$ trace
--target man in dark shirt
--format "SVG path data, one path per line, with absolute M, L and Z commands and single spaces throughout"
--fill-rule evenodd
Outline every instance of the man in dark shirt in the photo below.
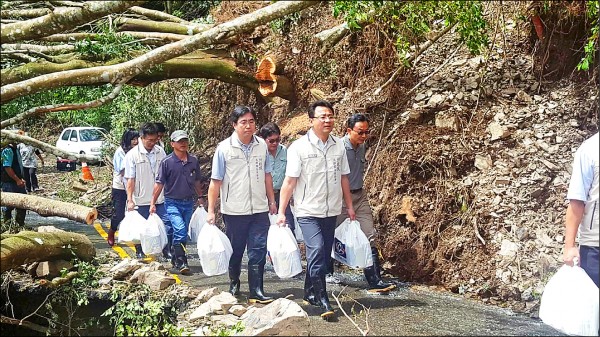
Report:
M 2 157 L 1 179 L 2 185 L 1 189 L 3 192 L 7 192 L 27 194 L 25 187 L 25 181 L 23 178 L 23 170 L 21 157 L 17 147 L 16 143 L 11 141 L 11 143 L 2 150 L 1 158 Z M 16 208 L 16 213 L 15 222 L 21 226 L 24 226 L 26 211 L 25 209 Z M 3 211 L 3 216 L 5 221 L 11 221 L 13 207 L 6 207 Z M 22 135 L 23 133 L 20 129 L 18 134 Z
M 158 175 L 154 186 L 153 195 L 150 207 L 150 213 L 155 213 L 155 203 L 164 187 L 165 207 L 173 229 L 172 249 L 174 254 L 173 267 L 177 269 L 183 274 L 188 274 L 190 271 L 187 260 L 185 249 L 189 224 L 194 210 L 194 203 L 199 200 L 200 207 L 203 207 L 202 192 L 203 187 L 198 159 L 188 152 L 189 148 L 189 138 L 186 132 L 182 130 L 176 130 L 171 135 L 171 145 L 173 152 L 166 157 L 160 165 Z

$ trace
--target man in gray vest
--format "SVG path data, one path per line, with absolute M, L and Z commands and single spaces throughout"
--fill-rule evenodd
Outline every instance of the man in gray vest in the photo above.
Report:
M 271 172 L 273 164 L 268 153 L 265 141 L 254 135 L 256 131 L 256 113 L 247 106 L 236 106 L 229 119 L 235 130 L 231 136 L 220 143 L 214 153 L 211 178 L 208 193 L 208 207 L 207 224 L 215 225 L 215 212 L 216 202 L 220 195 L 220 208 L 226 228 L 226 234 L 234 250 L 229 262 L 230 292 L 234 295 L 239 295 L 241 264 L 243 254 L 247 245 L 248 265 L 248 282 L 250 290 L 249 303 L 270 303 L 274 299 L 264 295 L 263 286 L 264 267 L 266 260 L 266 242 L 270 224 L 268 213 L 275 214 L 277 210 L 274 196 Z
M 158 141 L 158 131 L 155 123 L 145 123 L 141 126 L 140 133 L 140 140 L 137 146 L 128 151 L 124 158 L 125 166 L 124 177 L 127 181 L 126 189 L 127 195 L 127 210 L 132 211 L 137 208 L 138 213 L 148 219 L 154 184 L 156 180 L 161 162 L 165 159 L 166 155 L 163 149 L 159 146 L 155 146 Z M 173 232 L 169 218 L 167 217 L 164 205 L 164 196 L 162 192 L 156 201 L 156 214 L 159 215 L 166 227 L 169 241 L 168 247 L 171 246 Z M 139 244 L 135 246 L 136 250 L 136 257 L 140 259 L 146 257 Z M 170 258 L 173 265 L 174 261 L 167 247 L 163 251 L 164 258 Z

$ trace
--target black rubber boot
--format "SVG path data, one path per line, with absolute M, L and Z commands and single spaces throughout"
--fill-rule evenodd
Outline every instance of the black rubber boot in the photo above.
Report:
M 168 238 L 168 242 L 166 246 L 164 247 L 162 251 L 164 259 L 168 261 L 170 259 L 173 265 L 174 258 L 173 260 L 172 243 L 172 236 L 171 236 L 169 237 Z
M 135 247 L 136 254 L 136 258 L 141 259 L 147 258 L 146 257 L 146 256 L 142 249 L 141 244 L 136 244 Z
M 190 272 L 190 268 L 189 268 L 185 250 L 185 247 L 183 243 L 179 243 L 174 245 L 175 260 L 176 264 L 175 269 L 179 269 L 180 273 L 183 274 L 189 274 Z
M 319 307 L 320 305 L 315 296 L 314 289 L 309 276 L 307 272 L 306 274 L 304 284 L 304 290 L 303 303 L 308 304 Z
M 263 286 L 263 282 L 264 266 L 256 265 L 249 265 L 248 276 L 248 280 L 250 292 L 248 303 L 258 303 L 265 304 L 270 303 L 274 300 L 272 297 L 268 297 L 264 295 Z
M 385 282 L 381 279 L 381 270 L 379 258 L 379 253 L 376 247 L 371 247 L 372 253 L 373 265 L 364 269 L 364 274 L 370 287 L 369 292 L 383 293 L 388 292 L 392 290 L 397 287 L 393 283 Z
M 240 281 L 241 265 L 239 264 L 229 265 L 229 274 L 230 282 L 229 291 L 232 295 L 236 296 L 239 295 L 240 285 Z
M 326 289 L 326 283 L 323 275 L 322 277 L 312 277 L 310 278 L 313 287 L 316 300 L 318 304 L 321 309 L 321 313 L 320 316 L 324 319 L 328 320 L 330 318 L 334 315 L 334 310 L 329 301 Z

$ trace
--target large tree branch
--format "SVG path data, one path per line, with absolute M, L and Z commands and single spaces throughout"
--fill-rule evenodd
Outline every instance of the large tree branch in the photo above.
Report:
M 55 54 L 60 54 L 67 53 L 75 51 L 75 46 L 67 44 L 55 45 L 42 45 L 22 43 L 18 43 L 14 44 L 2 44 L 2 50 L 24 50 L 54 55 Z
M 172 15 L 159 11 L 149 9 L 137 6 L 133 6 L 128 10 L 129 12 L 141 15 L 153 20 L 165 21 L 178 23 L 185 24 L 192 24 L 176 16 Z
M 50 89 L 65 86 L 108 83 L 117 83 L 129 80 L 139 74 L 170 59 L 187 54 L 197 49 L 207 46 L 212 45 L 241 33 L 248 32 L 259 26 L 276 19 L 316 4 L 316 1 L 281 1 L 214 27 L 203 32 L 174 43 L 160 47 L 132 60 L 117 65 L 69 71 L 58 74 L 50 74 L 8 85 L 2 87 L 0 94 L 2 104 L 15 98 Z
M 115 22 L 119 30 L 150 32 L 157 32 L 187 35 L 194 35 L 213 27 L 215 25 L 205 24 L 184 24 L 169 22 L 154 21 L 129 18 L 118 18 Z
M 10 43 L 19 41 L 37 39 L 74 28 L 89 21 L 100 18 L 109 14 L 122 12 L 130 7 L 140 3 L 140 1 L 90 1 L 84 3 L 82 8 L 57 8 L 51 13 L 47 15 L 26 21 L 3 25 L 1 26 L 0 43 Z
M 42 216 L 58 216 L 83 223 L 90 225 L 96 220 L 98 213 L 96 209 L 76 204 L 50 199 L 38 196 L 18 193 L 2 192 L 2 196 L 1 205 L 9 207 L 26 209 L 37 213 Z

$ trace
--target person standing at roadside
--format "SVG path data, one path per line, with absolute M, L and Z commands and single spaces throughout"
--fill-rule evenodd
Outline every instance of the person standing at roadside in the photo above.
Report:
M 39 184 L 37 176 L 37 162 L 36 155 L 40 160 L 43 167 L 44 165 L 44 160 L 39 149 L 36 148 L 31 145 L 23 143 L 20 143 L 18 146 L 21 156 L 23 165 L 23 171 L 24 177 L 26 184 L 26 188 L 27 192 L 35 192 L 40 191 Z
M 155 123 L 144 123 L 140 129 L 140 140 L 138 145 L 130 150 L 124 157 L 125 167 L 124 176 L 127 180 L 126 188 L 127 198 L 127 211 L 133 211 L 137 206 L 137 210 L 144 218 L 148 218 L 154 185 L 161 162 L 165 159 L 166 155 L 162 147 L 156 145 L 158 138 L 158 131 Z M 170 244 L 173 233 L 171 224 L 165 210 L 164 203 L 164 197 L 162 192 L 157 199 L 156 208 L 156 212 L 160 217 L 165 225 Z M 140 244 L 135 245 L 136 253 L 136 257 L 140 259 L 145 257 Z M 165 258 L 172 258 L 168 248 L 162 251 Z
M 259 132 L 259 136 L 264 139 L 267 145 L 269 155 L 273 163 L 273 170 L 271 174 L 272 175 L 274 194 L 276 205 L 279 208 L 280 190 L 284 180 L 287 161 L 287 148 L 281 144 L 281 132 L 279 127 L 274 123 L 270 122 L 262 126 Z M 291 211 L 291 207 L 289 205 L 286 209 L 286 224 L 294 234 L 295 228 L 294 218 Z
M 125 216 L 127 198 L 126 185 L 126 181 L 124 178 L 125 165 L 124 160 L 126 153 L 133 148 L 137 146 L 139 138 L 139 133 L 137 130 L 129 128 L 123 133 L 121 138 L 120 145 L 113 156 L 113 176 L 111 196 L 112 196 L 113 212 L 111 218 L 111 224 L 108 232 L 107 243 L 111 246 L 113 246 L 115 242 L 115 233 L 118 229 L 119 225 Z
M 173 229 L 172 250 L 174 257 L 173 267 L 179 270 L 183 275 L 190 272 L 185 249 L 189 224 L 194 210 L 194 205 L 198 200 L 200 207 L 203 207 L 202 193 L 201 173 L 198 159 L 193 155 L 189 153 L 189 136 L 184 130 L 176 130 L 170 135 L 171 140 L 170 144 L 173 149 L 172 153 L 165 158 L 160 165 L 154 188 L 149 210 L 151 214 L 156 212 L 156 202 L 164 190 L 164 204 Z
M 310 304 L 321 307 L 321 318 L 327 319 L 335 313 L 329 301 L 326 289 L 325 277 L 334 239 L 337 215 L 341 214 L 343 201 L 346 203 L 348 216 L 354 221 L 355 217 L 348 177 L 350 170 L 346 156 L 344 144 L 341 139 L 331 135 L 335 118 L 334 110 L 332 104 L 320 99 L 309 106 L 308 115 L 312 127 L 306 134 L 292 143 L 288 150 L 286 173 L 286 177 L 282 185 L 277 223 L 283 227 L 286 219 L 285 212 L 292 194 L 295 202 L 296 220 L 302 231 L 306 248 L 307 268 L 304 286 L 304 300 Z
M 163 141 L 163 138 L 166 132 L 166 128 L 164 124 L 159 122 L 156 122 L 155 124 L 157 128 L 158 134 L 158 140 L 157 145 L 161 146 L 166 152 L 165 145 Z
M 23 169 L 21 156 L 19 151 L 15 142 L 11 140 L 9 144 L 4 148 L 3 148 L 1 153 L 2 163 L 1 179 L 2 185 L 1 190 L 4 192 L 27 194 L 23 177 Z M 16 212 L 15 221 L 19 226 L 24 226 L 26 214 L 26 209 L 16 208 Z M 15 208 L 11 207 L 3 207 L 3 221 L 10 221 L 12 218 L 12 212 Z M 21 130 L 16 132 L 22 136 L 25 133 Z
M 270 224 L 268 213 L 275 214 L 277 209 L 273 191 L 273 185 L 271 173 L 273 165 L 268 153 L 264 140 L 254 135 L 256 130 L 256 113 L 248 106 L 236 106 L 231 114 L 229 119 L 235 131 L 230 137 L 219 143 L 213 158 L 211 181 L 208 192 L 208 205 L 207 224 L 215 225 L 215 212 L 216 202 L 220 195 L 220 208 L 226 228 L 226 234 L 232 244 L 233 252 L 229 262 L 230 294 L 239 295 L 242 256 L 247 245 L 248 265 L 248 281 L 250 293 L 248 300 L 251 303 L 270 303 L 274 299 L 263 294 L 263 277 L 267 251 L 266 246 L 268 231 Z
M 352 202 L 357 220 L 360 224 L 361 229 L 369 240 L 371 247 L 373 261 L 373 265 L 362 270 L 369 285 L 369 292 L 388 292 L 396 287 L 394 284 L 383 281 L 381 277 L 381 266 L 379 258 L 379 252 L 376 245 L 376 232 L 373 221 L 372 211 L 367 194 L 363 188 L 364 182 L 364 172 L 366 160 L 365 154 L 366 150 L 365 142 L 369 135 L 369 119 L 363 114 L 355 114 L 348 118 L 347 123 L 346 135 L 342 139 L 346 150 L 346 154 L 350 170 L 349 178 L 350 192 L 352 196 Z M 337 218 L 337 227 L 348 217 L 347 207 L 345 203 L 342 208 L 342 212 Z M 333 263 L 331 263 L 329 272 L 333 273 Z
M 572 167 L 572 172 L 567 197 L 569 204 L 566 212 L 565 231 L 565 242 L 563 256 L 563 261 L 568 265 L 574 265 L 574 259 L 579 259 L 580 265 L 594 282 L 596 286 L 600 286 L 599 266 L 600 262 L 599 257 L 599 180 L 600 176 L 599 161 L 599 132 L 583 142 L 576 152 Z M 576 236 L 579 231 L 579 247 L 576 246 Z

